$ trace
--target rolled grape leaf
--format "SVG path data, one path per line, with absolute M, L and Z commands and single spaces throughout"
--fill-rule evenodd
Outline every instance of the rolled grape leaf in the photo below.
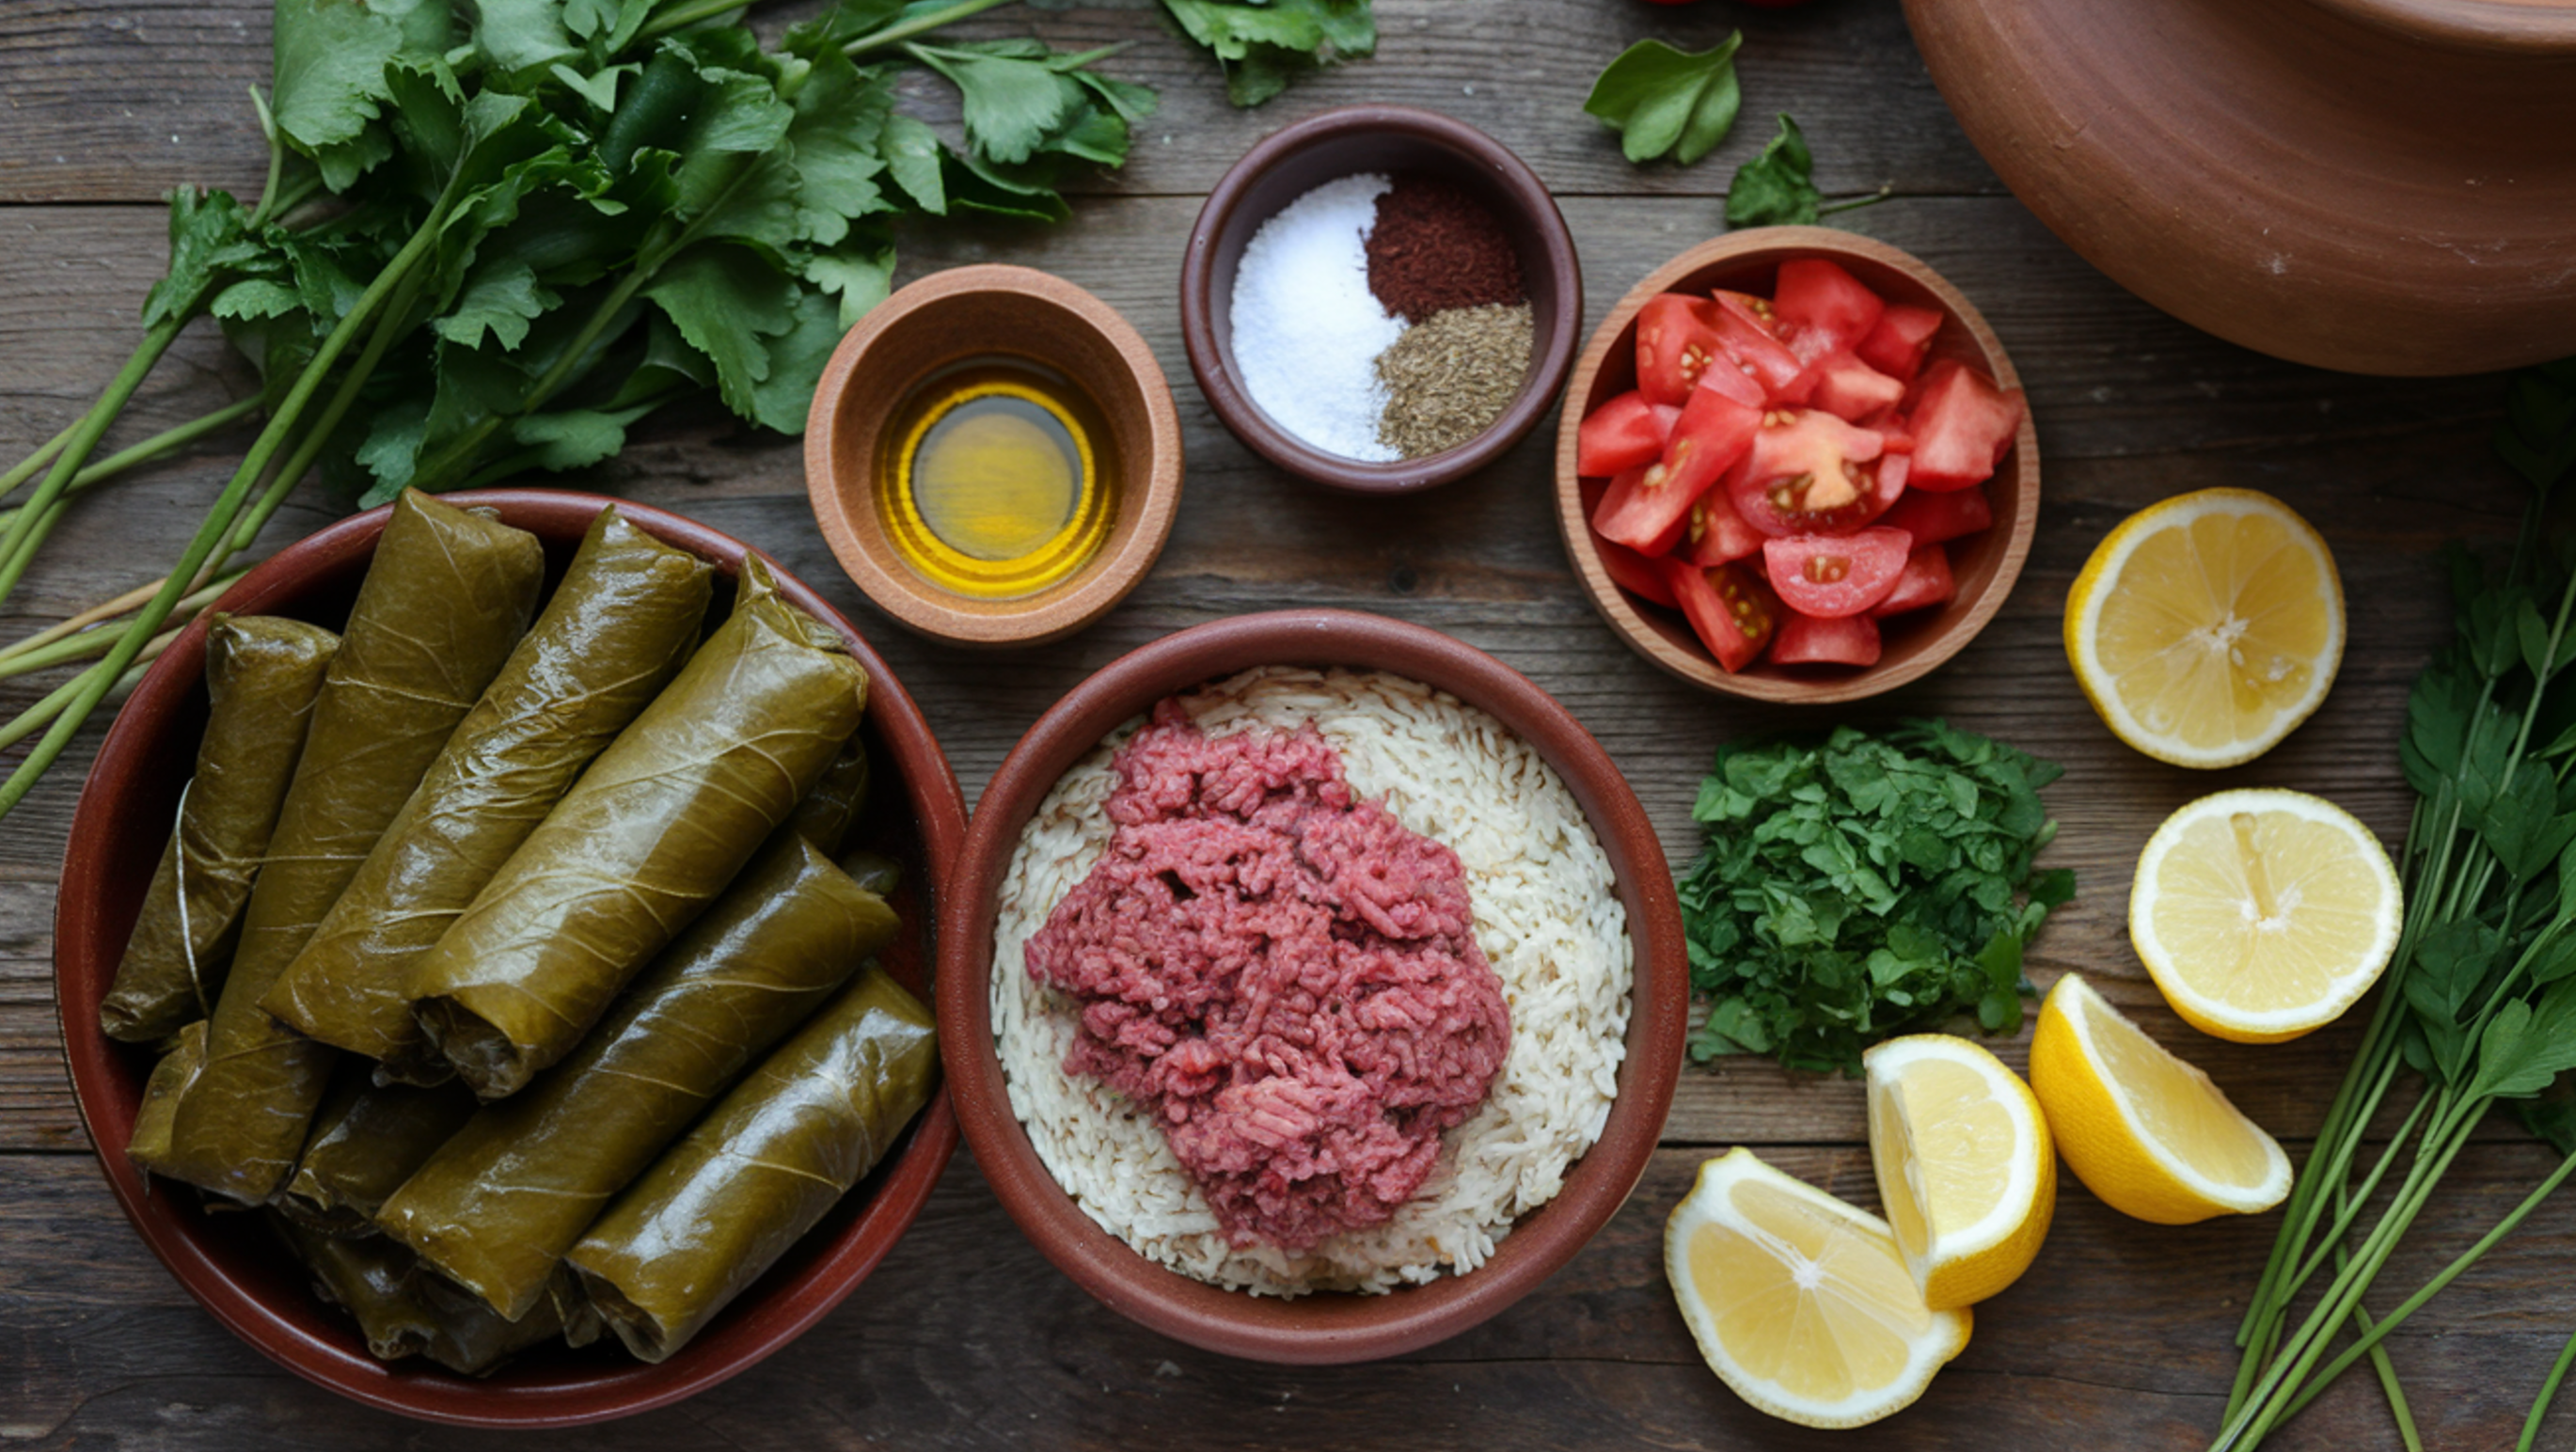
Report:
M 720 1102 L 708 1116 L 619 1197 L 566 1256 L 599 1315 L 637 1357 L 657 1364 L 681 1348 L 864 1177 L 928 1100 L 937 1072 L 936 1039 L 927 1009 L 874 965 Z
M 207 1021 L 201 1018 L 183 1026 L 174 1037 L 172 1047 L 158 1061 L 148 1079 L 127 1148 L 128 1157 L 136 1166 L 148 1169 L 153 1162 L 168 1155 L 172 1129 L 178 1103 L 202 1071 L 206 1056 Z
M 277 1198 L 277 1208 L 304 1227 L 325 1234 L 349 1237 L 376 1234 L 374 1216 L 384 1203 L 473 1114 L 477 1102 L 469 1091 L 455 1083 L 430 1088 L 401 1084 L 372 1085 L 366 1066 L 354 1060 L 344 1063 L 338 1084 L 317 1115 L 295 1172 Z
M 102 1031 L 112 1039 L 155 1043 L 210 1012 L 240 921 L 303 746 L 314 702 L 339 641 L 331 631 L 284 618 L 212 616 L 205 652 L 210 711 L 180 814 L 99 1014 Z
M 410 985 L 418 963 L 593 760 L 660 693 L 697 644 L 712 589 L 712 565 L 656 540 L 608 508 L 600 513 L 541 615 L 452 737 L 303 950 L 262 998 L 262 1007 L 285 1024 L 324 1042 L 383 1061 L 386 1077 L 436 1083 L 450 1071 L 430 1047 L 411 1011 Z
M 413 986 L 416 1013 L 434 1043 L 478 1095 L 489 1101 L 514 1093 L 572 1049 L 625 984 L 713 900 L 820 779 L 860 720 L 868 682 L 837 636 L 779 597 L 758 558 L 747 556 L 738 604 L 672 683 L 598 759 L 422 961 Z
M 272 1214 L 272 1228 L 314 1275 L 316 1293 L 325 1301 L 351 1312 L 375 1357 L 388 1362 L 421 1355 L 463 1375 L 482 1375 L 513 1353 L 564 1334 L 565 1325 L 550 1302 L 515 1323 L 497 1315 L 475 1298 L 421 1267 L 409 1251 L 384 1238 L 342 1239 L 315 1232 Z
M 897 859 L 876 852 L 860 850 L 847 853 L 839 863 L 858 885 L 891 900 L 901 882 L 903 867 Z
M 837 854 L 850 829 L 864 812 L 870 791 L 871 765 L 867 748 L 857 734 L 852 735 L 808 795 L 802 800 L 778 833 L 803 839 L 827 857 Z
M 773 846 L 637 980 L 575 1051 L 524 1092 L 483 1108 L 384 1203 L 377 1223 L 436 1268 L 508 1316 L 525 1316 L 543 1293 L 562 1256 L 609 1202 L 741 1074 L 806 1019 L 898 930 L 893 911 L 799 839 Z
M 293 1169 L 337 1051 L 281 1026 L 258 1006 L 266 991 L 304 945 L 525 630 L 543 583 L 543 551 L 533 535 L 409 492 L 394 507 L 313 710 L 307 740 L 248 904 L 232 968 L 210 1018 L 204 1066 L 175 1103 L 168 1145 L 139 1164 L 246 1204 L 267 1201 Z

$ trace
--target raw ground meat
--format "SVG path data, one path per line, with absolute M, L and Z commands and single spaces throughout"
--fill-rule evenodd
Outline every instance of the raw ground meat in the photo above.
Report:
M 1441 1135 L 1481 1105 L 1509 1047 L 1509 1019 L 1499 980 L 1476 944 L 1462 866 L 1449 848 L 1408 830 L 1377 804 L 1354 801 L 1334 750 L 1310 727 L 1292 735 L 1257 729 L 1209 739 L 1170 701 L 1115 757 L 1120 784 L 1104 805 L 1115 830 L 1099 861 L 1026 944 L 1028 972 L 1077 999 L 1080 1025 L 1064 1070 L 1093 1076 L 1155 1112 L 1176 1157 L 1201 1187 L 1233 1243 L 1301 1250 L 1337 1232 L 1381 1224 L 1420 1189 L 1437 1162 Z

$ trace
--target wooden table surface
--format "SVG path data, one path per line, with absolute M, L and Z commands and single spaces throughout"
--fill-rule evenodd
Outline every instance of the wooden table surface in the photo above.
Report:
M 2006 193 L 1951 121 L 1891 0 L 1826 0 L 1786 13 L 1711 1 L 1671 12 L 1629 0 L 1379 0 L 1382 51 L 1248 113 L 1227 108 L 1214 68 L 1163 28 L 1151 0 L 1073 0 L 1000 11 L 977 32 L 1036 30 L 1062 46 L 1133 40 L 1105 69 L 1161 89 L 1126 172 L 1089 183 L 1063 227 L 955 229 L 906 239 L 903 276 L 987 258 L 1046 267 L 1098 292 L 1139 326 L 1177 388 L 1190 466 L 1177 528 L 1156 572 L 1103 623 L 1048 649 L 971 655 L 910 637 L 857 595 L 812 528 L 796 445 L 704 415 L 665 424 L 579 483 L 686 512 L 776 554 L 869 632 L 938 729 L 970 801 L 1018 734 L 1069 685 L 1124 651 L 1189 623 L 1289 603 L 1370 609 L 1449 631 L 1534 677 L 1591 727 L 1625 769 L 1678 867 L 1693 853 L 1693 787 L 1719 741 L 1844 717 L 1741 705 L 1673 683 L 1617 644 L 1576 588 L 1549 507 L 1552 420 L 1483 476 L 1392 503 L 1327 497 L 1269 470 L 1219 427 L 1190 382 L 1176 321 L 1179 255 L 1202 194 L 1256 137 L 1332 104 L 1397 99 L 1457 115 L 1515 148 L 1556 191 L 1581 250 L 1592 318 L 1667 256 L 1721 228 L 1721 190 L 1786 109 L 1804 124 L 1828 195 L 1893 188 L 1892 200 L 1836 219 L 1925 257 L 1984 309 L 2027 382 L 2046 464 L 2036 549 L 2005 613 L 1948 668 L 1847 718 L 1939 713 L 2067 764 L 2049 798 L 2082 893 L 2038 939 L 2033 978 L 2081 968 L 2301 1153 L 2353 1042 L 2340 1029 L 2272 1049 L 2224 1045 L 2185 1028 L 2156 999 L 2121 930 L 2133 854 L 2166 812 L 2220 786 L 2276 783 L 2329 794 L 2396 842 L 2409 804 L 2394 758 L 2406 687 L 2447 626 L 2438 543 L 2510 534 L 2522 496 L 2488 449 L 2501 380 L 2371 381 L 2286 365 L 2205 337 L 2134 300 L 2071 254 Z M 1281 1370 L 1204 1355 L 1137 1328 L 1090 1299 L 1035 1255 L 962 1153 L 908 1238 L 850 1301 L 785 1353 L 687 1404 L 547 1440 L 562 1447 L 1483 1446 L 2199 1448 L 2213 1432 L 2233 1364 L 2232 1327 L 2270 1244 L 2272 1216 L 2170 1230 L 2124 1220 L 2067 1177 L 2052 1238 L 2029 1276 L 1976 1311 L 1976 1338 L 1916 1406 L 1857 1439 L 1809 1432 L 1754 1414 L 1705 1370 L 1672 1305 L 1659 1264 L 1661 1221 L 1702 1160 L 1738 1143 L 1846 1198 L 1875 1204 L 1856 1085 L 1743 1062 L 1685 1071 L 1659 1154 L 1626 1209 L 1570 1267 L 1484 1328 L 1384 1365 Z M 236 1449 L 293 1442 L 464 1448 L 484 1439 L 359 1409 L 282 1372 L 203 1314 L 133 1236 L 100 1181 L 63 1073 L 51 987 L 50 932 L 63 834 L 104 715 L 0 832 L 0 1443 Z M 9 0 L 0 6 L 0 452 L 13 459 L 73 417 L 132 346 L 140 297 L 162 266 L 161 193 L 183 181 L 255 192 L 264 157 L 243 88 L 269 77 L 267 0 Z M 2352 627 L 2340 683 L 2318 716 L 2260 763 L 2212 775 L 2159 766 L 2117 744 L 2083 703 L 2057 643 L 2067 585 L 2093 544 L 2124 514 L 2173 493 L 2221 484 L 2273 491 L 2322 528 L 2341 562 Z M 2576 1318 L 2576 1199 L 2562 1197 L 2390 1341 L 2430 1447 L 2502 1448 Z M 244 446 L 239 435 L 83 499 L 0 616 L 4 640 L 160 574 Z M 1632 168 L 1579 106 L 1598 67 L 1648 33 L 1700 49 L 1742 25 L 1744 112 L 1736 137 L 1695 169 Z M 2461 1248 L 2543 1174 L 2550 1157 L 2502 1127 L 2462 1158 L 2383 1283 L 2385 1305 Z M 250 375 L 210 331 L 190 333 L 110 442 L 190 417 L 246 390 Z M 2273 1445 L 2354 1450 L 2399 1445 L 2372 1381 L 2350 1376 Z M 270 528 L 282 543 L 344 510 L 312 486 Z M 44 680 L 0 688 L 0 712 L 51 688 Z M 2576 1439 L 2576 1411 L 2561 1411 L 2542 1445 Z

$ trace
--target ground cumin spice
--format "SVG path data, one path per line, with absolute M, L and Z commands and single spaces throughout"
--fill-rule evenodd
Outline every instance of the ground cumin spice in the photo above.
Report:
M 1418 172 L 1396 174 L 1392 186 L 1377 197 L 1375 219 L 1365 244 L 1369 288 L 1388 312 L 1418 326 L 1443 310 L 1522 302 L 1526 295 L 1517 254 L 1493 213 L 1468 190 L 1452 182 Z
M 1409 328 L 1374 361 L 1389 398 L 1378 423 L 1378 440 L 1410 460 L 1462 445 L 1490 428 L 1518 395 L 1526 374 L 1533 340 L 1532 312 L 1527 302 L 1448 308 Z

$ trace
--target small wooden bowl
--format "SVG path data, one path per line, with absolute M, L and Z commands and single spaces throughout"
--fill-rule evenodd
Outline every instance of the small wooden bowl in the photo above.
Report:
M 955 891 L 942 910 L 938 984 L 941 1045 L 951 1095 L 978 1166 L 1004 1206 L 1047 1259 L 1110 1307 L 1165 1335 L 1218 1353 L 1281 1364 L 1337 1364 L 1387 1357 L 1444 1340 L 1501 1312 L 1574 1257 L 1626 1200 L 1654 1151 L 1682 1062 L 1690 993 L 1681 919 L 1672 879 L 1653 826 L 1613 761 L 1560 703 L 1495 658 L 1433 630 L 1376 616 L 1336 610 L 1290 610 L 1234 617 L 1188 628 L 1124 655 L 1077 686 L 1028 729 L 979 798 Z M 1287 1299 L 1224 1290 L 1154 1264 L 1096 1225 L 1045 1168 L 1012 1108 L 990 1025 L 994 930 L 1005 873 L 1024 828 L 1059 777 L 1116 727 L 1168 695 L 1270 663 L 1389 671 L 1431 685 L 1487 712 L 1534 746 L 1572 791 L 1613 867 L 1633 946 L 1632 1004 L 1615 1101 L 1599 1138 L 1567 1172 L 1559 1195 L 1519 1221 L 1479 1269 L 1378 1295 L 1323 1293 Z
M 804 438 L 808 493 L 818 525 L 837 559 L 860 589 L 898 622 L 925 635 L 963 645 L 989 647 L 1045 643 L 1078 631 L 1115 606 L 1148 572 L 1168 538 L 1182 485 L 1182 445 L 1177 413 L 1164 374 L 1144 341 L 1121 315 L 1090 292 L 1051 274 L 1018 266 L 978 265 L 947 269 L 908 285 L 874 308 L 840 342 L 816 390 Z M 1115 521 L 1097 553 L 1072 575 L 1035 593 L 1014 599 L 978 599 L 947 591 L 911 569 L 888 539 L 872 491 L 884 431 L 918 382 L 939 369 L 983 357 L 1021 358 L 1051 370 L 1087 391 L 1107 423 L 1119 474 Z
M 107 733 L 72 817 L 55 920 L 55 984 L 62 1041 L 80 1114 L 111 1191 L 147 1246 L 214 1318 L 284 1368 L 357 1402 L 429 1421 L 508 1428 L 561 1427 L 614 1419 L 683 1399 L 739 1373 L 785 1346 L 857 1288 L 921 1211 L 958 1141 L 946 1095 L 936 1096 L 875 1171 L 687 1347 L 657 1366 L 634 1361 L 609 1342 L 576 1351 L 557 1345 L 530 1351 L 483 1378 L 461 1377 L 422 1360 L 378 1362 L 351 1320 L 312 1295 L 309 1277 L 253 1214 L 210 1215 L 169 1185 L 148 1186 L 123 1154 L 154 1058 L 144 1047 L 106 1040 L 97 1017 L 173 821 L 207 711 L 204 670 L 207 623 L 200 618 L 153 665 Z M 896 905 L 906 929 L 880 960 L 912 989 L 928 997 L 936 908 L 945 899 L 966 827 L 960 789 L 926 720 L 876 653 L 825 600 L 771 562 L 783 596 L 843 636 L 872 682 L 861 730 L 873 752 L 878 789 L 852 841 L 907 864 Z M 236 583 L 214 607 L 233 614 L 283 614 L 335 627 L 342 623 L 391 511 L 389 506 L 347 518 L 282 550 Z M 599 509 L 611 504 L 651 535 L 715 563 L 724 579 L 737 575 L 747 547 L 703 525 L 652 507 L 560 490 L 502 489 L 445 495 L 456 506 L 486 508 L 544 541 L 551 570 L 561 572 Z
M 1723 235 L 1685 251 L 1636 284 L 1595 331 L 1574 372 L 1560 419 L 1556 466 L 1558 520 L 1569 556 L 1596 610 L 1623 641 L 1665 672 L 1710 690 L 1772 702 L 1824 704 L 1871 697 L 1918 678 L 1954 656 L 1994 617 L 2016 581 L 2029 551 L 2038 511 L 2039 457 L 2034 427 L 2026 409 L 2015 441 L 1984 486 L 1994 517 L 1989 529 L 1947 546 L 1958 593 L 1948 605 L 1888 624 L 1883 657 L 1871 667 L 1781 666 L 1762 658 L 1740 673 L 1730 673 L 1701 645 L 1680 612 L 1651 604 L 1617 587 L 1602 564 L 1589 523 L 1592 502 L 1576 469 L 1579 425 L 1594 407 L 1635 387 L 1635 321 L 1646 301 L 1665 291 L 1704 293 L 1716 288 L 1770 295 L 1780 262 L 1803 257 L 1830 258 L 1887 301 L 1935 309 L 1945 320 L 1929 355 L 1975 364 L 2005 389 L 2019 387 L 2019 379 L 1995 334 L 1971 303 L 1926 263 L 1891 245 L 1837 229 L 1801 226 L 1757 228 Z
M 1474 128 L 1433 112 L 1403 106 L 1370 104 L 1335 108 L 1288 126 L 1255 145 L 1221 179 L 1198 214 L 1184 258 L 1180 302 L 1185 347 L 1198 384 L 1217 417 L 1253 451 L 1290 474 L 1333 488 L 1365 494 L 1400 494 L 1426 489 L 1481 469 L 1525 436 L 1552 404 L 1571 364 L 1582 321 L 1582 280 L 1572 237 L 1544 183 L 1512 152 Z M 1412 460 L 1368 463 L 1319 450 L 1273 422 L 1235 380 L 1230 302 L 1241 255 L 1263 223 L 1316 186 L 1355 173 L 1424 171 L 1458 183 L 1484 200 L 1515 246 L 1533 314 L 1532 362 L 1519 394 L 1488 430 L 1454 449 Z

